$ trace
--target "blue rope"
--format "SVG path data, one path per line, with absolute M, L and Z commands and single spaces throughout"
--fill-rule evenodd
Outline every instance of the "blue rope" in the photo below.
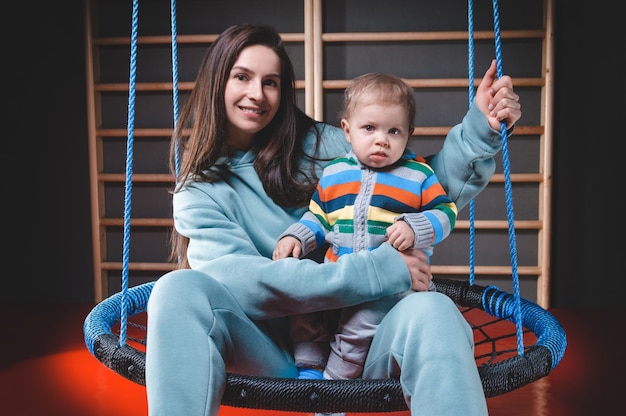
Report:
M 517 266 L 517 260 L 511 185 L 506 124 L 504 120 L 501 124 L 501 133 L 503 145 L 502 152 L 505 181 L 505 187 L 511 260 L 512 266 L 512 278 L 514 291 L 515 307 L 513 314 L 516 326 L 518 354 L 522 356 L 524 352 L 523 337 L 523 328 L 521 312 L 521 299 Z M 473 15 L 473 0 L 468 0 L 468 52 L 469 104 L 471 107 L 474 97 L 474 38 Z M 472 198 L 469 205 L 469 283 L 473 286 L 475 279 L 475 202 Z M 498 0 L 493 0 L 493 10 L 494 32 L 497 72 L 498 79 L 503 75 L 502 64 L 501 38 L 499 24 Z
M 515 302 L 515 311 L 514 315 L 517 333 L 518 355 L 524 355 L 523 334 L 523 328 L 521 313 L 521 301 L 517 263 L 516 238 L 514 224 L 514 219 L 510 173 L 510 164 L 509 160 L 506 122 L 502 120 L 501 127 L 503 168 L 505 181 L 505 194 L 507 210 L 510 252 L 512 271 L 513 291 Z M 493 12 L 494 32 L 497 72 L 497 78 L 501 78 L 503 74 L 502 67 L 502 58 L 501 41 L 499 21 L 498 0 L 493 0 Z
M 133 0 L 132 23 L 132 29 L 130 51 L 130 71 L 128 112 L 127 137 L 126 177 L 125 188 L 124 222 L 123 227 L 123 252 L 121 310 L 120 333 L 119 341 L 121 346 L 126 345 L 127 335 L 127 301 L 129 265 L 130 237 L 131 204 L 132 186 L 133 156 L 134 132 L 136 77 L 137 38 L 138 16 L 138 0 Z
M 473 9 L 473 0 L 468 0 L 468 78 L 469 80 L 468 87 L 469 107 L 471 107 L 474 97 L 474 42 Z M 475 202 L 473 198 L 469 205 L 469 284 L 473 285 L 475 281 Z
M 133 0 L 132 23 L 130 54 L 130 63 L 127 138 L 126 171 L 124 215 L 124 228 L 122 270 L 120 333 L 119 339 L 121 347 L 125 345 L 127 340 L 128 297 L 129 273 L 130 231 L 133 161 L 134 127 L 136 84 L 136 65 L 138 34 L 138 18 L 139 0 Z M 171 0 L 172 49 L 173 104 L 173 119 L 175 128 L 178 118 L 178 76 L 176 22 L 176 0 Z M 176 157 L 176 171 L 178 174 L 178 157 Z
M 171 21 L 172 43 L 172 67 L 173 89 L 173 103 L 174 121 L 173 126 L 175 131 L 178 120 L 178 72 L 177 49 L 176 1 L 177 0 L 171 0 Z M 175 154 L 174 159 L 176 178 L 180 170 L 180 162 L 179 154 L 180 150 L 177 144 L 174 150 Z M 181 262 L 180 253 L 178 253 L 178 265 Z
M 173 125 L 175 129 L 178 119 L 178 71 L 177 48 L 176 2 L 176 0 L 171 0 L 171 22 L 172 44 L 172 68 L 173 90 Z M 177 177 L 180 168 L 179 165 L 179 150 L 177 146 L 175 150 L 175 172 Z

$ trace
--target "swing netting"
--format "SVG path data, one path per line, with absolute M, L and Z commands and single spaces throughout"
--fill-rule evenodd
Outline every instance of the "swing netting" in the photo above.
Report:
M 566 345 L 565 332 L 554 316 L 538 305 L 521 297 L 519 293 L 509 171 L 506 125 L 502 122 L 503 157 L 508 210 L 513 284 L 513 294 L 493 286 L 482 286 L 474 283 L 473 267 L 473 222 L 474 200 L 470 204 L 470 274 L 467 280 L 459 279 L 434 278 L 437 290 L 449 296 L 457 305 L 473 329 L 475 345 L 475 358 L 486 397 L 492 397 L 512 391 L 548 375 L 563 357 Z M 125 217 L 125 242 L 122 278 L 122 290 L 97 304 L 86 318 L 83 328 L 87 349 L 103 364 L 126 379 L 145 386 L 145 368 L 147 305 L 154 281 L 128 288 L 128 238 L 130 227 L 130 196 L 132 185 L 132 151 L 135 59 L 137 35 L 137 0 L 135 0 L 133 10 L 133 31 L 131 39 L 131 81 L 129 99 L 129 125 Z M 389 412 L 407 410 L 399 379 L 310 380 L 263 377 L 228 373 L 227 385 L 222 400 L 222 404 L 236 407 L 299 412 Z M 177 117 L 177 98 L 175 0 L 172 0 L 172 48 L 174 83 L 174 122 Z M 470 104 L 473 96 L 472 4 L 469 0 L 469 32 Z M 494 0 L 494 28 L 498 76 L 502 76 L 497 4 Z

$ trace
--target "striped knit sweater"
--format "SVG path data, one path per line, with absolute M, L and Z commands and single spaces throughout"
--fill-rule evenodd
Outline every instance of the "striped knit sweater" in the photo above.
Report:
M 432 255 L 432 247 L 448 236 L 454 227 L 457 214 L 457 207 L 446 194 L 432 169 L 423 158 L 407 150 L 402 158 L 391 166 L 381 169 L 372 169 L 359 162 L 353 152 L 332 161 L 326 166 L 310 202 L 309 209 L 298 222 L 289 227 L 279 238 L 288 235 L 298 238 L 302 244 L 304 256 L 327 241 L 331 244 L 324 261 L 335 261 L 341 255 L 362 250 L 373 250 L 386 240 L 386 230 L 394 221 L 403 220 L 411 226 L 415 234 L 414 248 L 420 248 Z

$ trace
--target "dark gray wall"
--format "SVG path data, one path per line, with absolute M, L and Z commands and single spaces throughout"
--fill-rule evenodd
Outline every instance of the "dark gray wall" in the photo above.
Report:
M 38 0 L 30 2 L 15 2 L 5 17 L 15 23 L 12 33 L 5 37 L 10 53 L 3 58 L 4 86 L 9 88 L 3 92 L 5 108 L 9 106 L 9 116 L 3 119 L 3 124 L 11 126 L 10 133 L 4 137 L 5 149 L 2 154 L 5 183 L 3 202 L 5 220 L 2 234 L 5 238 L 3 285 L 0 295 L 0 302 L 93 302 L 93 291 L 87 138 L 84 15 L 83 1 L 79 0 L 56 2 Z
M 616 202 L 624 182 L 625 174 L 617 168 L 624 163 L 617 148 L 626 136 L 623 129 L 626 106 L 623 101 L 626 94 L 626 57 L 622 48 L 625 38 L 622 19 L 609 8 L 603 7 L 608 1 L 582 8 L 564 0 L 557 0 L 556 26 L 555 99 L 554 119 L 555 125 L 553 221 L 552 293 L 551 302 L 555 307 L 624 307 L 623 293 L 626 288 L 626 274 L 621 260 L 624 253 L 621 237 L 624 230 L 623 214 Z
M 5 236 L 3 289 L 0 293 L 0 302 L 72 303 L 93 301 L 93 290 L 89 193 L 83 0 L 69 0 L 62 2 L 37 1 L 15 6 L 13 13 L 21 26 L 9 39 L 9 56 L 4 58 L 7 90 L 4 96 L 9 112 L 4 124 L 11 126 L 5 138 L 6 147 L 3 153 Z M 623 175 L 616 172 L 616 147 L 624 137 L 620 122 L 624 116 L 624 77 L 626 66 L 624 55 L 617 52 L 618 14 L 599 9 L 573 7 L 565 0 L 556 0 L 555 123 L 554 169 L 551 292 L 551 305 L 558 308 L 601 307 L 623 307 L 621 296 L 626 286 L 620 259 L 622 243 L 613 242 L 621 236 L 621 214 L 616 200 Z

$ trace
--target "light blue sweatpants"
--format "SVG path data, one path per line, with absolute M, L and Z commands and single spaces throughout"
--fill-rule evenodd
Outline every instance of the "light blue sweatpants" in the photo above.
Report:
M 223 285 L 201 272 L 190 270 L 178 270 L 166 274 L 157 281 L 149 298 L 146 364 L 146 381 L 149 416 L 217 416 L 226 380 L 226 372 L 279 377 L 297 377 L 298 373 L 288 346 L 288 320 L 255 322 L 247 317 L 237 302 Z M 455 304 L 445 295 L 434 292 L 418 292 L 399 301 L 382 321 L 373 340 L 364 369 L 364 378 L 385 378 L 399 375 L 407 403 L 413 415 L 438 416 L 487 415 L 486 402 L 473 354 L 473 338 L 471 329 Z

